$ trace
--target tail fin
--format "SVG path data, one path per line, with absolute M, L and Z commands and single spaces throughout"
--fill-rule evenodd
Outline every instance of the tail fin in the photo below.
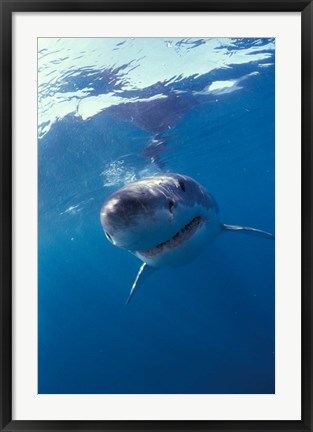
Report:
M 221 224 L 222 228 L 222 231 L 233 231 L 251 235 L 273 240 L 275 238 L 274 235 L 268 232 L 251 227 L 242 226 L 234 225 Z

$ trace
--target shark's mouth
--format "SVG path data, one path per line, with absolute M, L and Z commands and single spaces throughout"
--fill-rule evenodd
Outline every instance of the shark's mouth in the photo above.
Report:
M 141 255 L 149 257 L 155 256 L 160 254 L 166 250 L 170 250 L 175 248 L 181 245 L 187 241 L 195 234 L 202 224 L 203 220 L 202 216 L 196 216 L 187 224 L 181 229 L 171 238 L 162 243 L 159 244 L 153 248 L 138 251 Z

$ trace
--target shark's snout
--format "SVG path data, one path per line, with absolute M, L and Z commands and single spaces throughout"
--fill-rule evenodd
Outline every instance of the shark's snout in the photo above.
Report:
M 123 195 L 116 197 L 114 196 L 106 201 L 102 207 L 101 212 L 101 221 L 103 228 L 109 231 L 113 231 L 122 227 L 129 227 L 138 223 L 138 219 L 144 217 L 153 217 L 154 209 L 150 202 L 145 197 L 135 196 L 124 193 Z
M 147 230 L 147 224 L 153 225 L 153 221 L 156 220 L 156 213 L 158 206 L 155 200 L 151 199 L 151 193 L 148 191 L 142 191 L 131 187 L 122 189 L 109 197 L 103 205 L 100 214 L 101 224 L 105 234 L 109 241 L 115 245 L 123 248 L 130 249 L 138 246 L 143 238 L 149 239 L 149 235 L 143 235 Z
M 100 216 L 101 224 L 105 233 L 106 237 L 113 243 L 114 237 L 119 230 L 124 229 L 130 225 L 132 219 L 130 213 L 127 209 L 127 206 L 131 207 L 134 213 L 135 207 L 139 205 L 134 202 L 128 201 L 127 205 L 123 200 L 113 198 L 107 201 L 103 206 L 101 210 Z
M 109 224 L 113 226 L 119 223 L 119 222 L 127 225 L 131 220 L 133 215 L 138 213 L 142 207 L 139 201 L 131 198 L 126 198 L 122 199 L 112 198 L 105 203 L 102 208 L 101 213 L 101 219 L 105 224 Z

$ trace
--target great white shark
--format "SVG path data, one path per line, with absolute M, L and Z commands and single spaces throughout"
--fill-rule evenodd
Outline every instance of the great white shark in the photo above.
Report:
M 136 256 L 143 262 L 132 287 L 127 302 L 129 302 L 140 279 L 159 268 L 181 266 L 191 261 L 209 244 L 219 235 L 225 232 L 232 231 L 249 234 L 269 239 L 274 239 L 273 234 L 256 228 L 221 223 L 218 206 L 214 198 L 203 186 L 193 179 L 187 176 L 175 173 L 169 173 L 151 177 L 147 177 L 126 185 L 109 196 L 104 203 L 100 212 L 100 221 L 107 239 L 114 245 L 120 248 L 125 249 Z

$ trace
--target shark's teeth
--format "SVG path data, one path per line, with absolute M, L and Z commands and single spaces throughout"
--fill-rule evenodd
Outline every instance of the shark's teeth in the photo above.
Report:
M 153 256 L 157 255 L 161 253 L 165 250 L 169 250 L 175 248 L 183 243 L 192 237 L 201 225 L 203 220 L 201 216 L 197 216 L 194 218 L 180 230 L 170 239 L 160 244 L 153 248 L 138 251 L 141 255 L 148 256 Z

